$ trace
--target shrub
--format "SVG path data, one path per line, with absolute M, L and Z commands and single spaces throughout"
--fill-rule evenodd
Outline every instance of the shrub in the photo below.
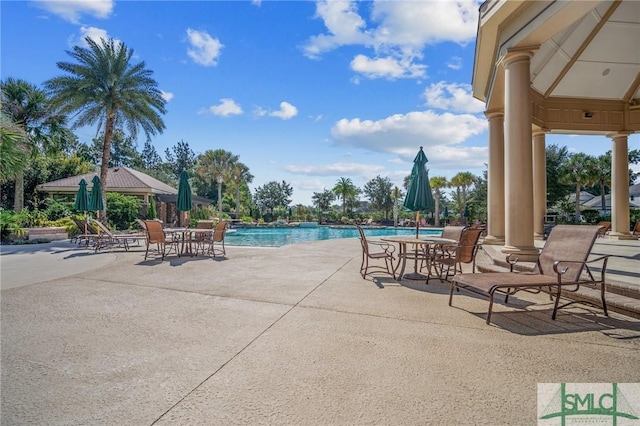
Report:
M 135 227 L 135 222 L 138 217 L 138 213 L 140 208 L 140 200 L 136 197 L 123 195 L 116 192 L 107 192 L 106 196 L 107 200 L 107 215 L 109 222 L 114 228 L 123 230 Z
M 72 210 L 70 205 L 53 200 L 48 200 L 48 205 L 44 213 L 48 221 L 55 221 L 65 217 L 68 217 L 72 215 Z
M 20 225 L 19 216 L 12 211 L 0 208 L 0 240 L 5 241 L 9 240 L 11 234 L 19 235 L 23 235 L 25 231 Z

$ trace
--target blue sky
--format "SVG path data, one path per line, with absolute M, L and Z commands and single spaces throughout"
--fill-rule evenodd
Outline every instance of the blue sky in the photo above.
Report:
M 389 178 L 400 188 L 404 177 L 410 173 L 413 159 L 422 145 L 429 160 L 429 175 L 450 177 L 463 170 L 480 176 L 488 159 L 488 132 L 482 104 L 470 95 L 479 2 L 474 0 L 357 2 L 325 1 L 152 1 L 66 0 L 58 1 L 1 1 L 1 78 L 17 77 L 38 85 L 61 73 L 55 63 L 72 59 L 64 52 L 87 37 L 113 37 L 135 51 L 135 62 L 145 61 L 167 99 L 166 130 L 151 140 L 159 153 L 184 139 L 196 153 L 223 148 L 237 155 L 255 177 L 251 189 L 273 180 L 288 182 L 294 188 L 293 203 L 311 204 L 312 193 L 332 188 L 340 177 L 348 177 L 359 187 L 378 175 Z M 611 140 L 604 137 L 547 135 L 547 144 L 567 145 L 571 151 L 600 155 L 611 149 Z M 76 133 L 84 143 L 95 137 L 95 129 L 80 129 Z M 638 134 L 629 139 L 630 149 L 640 148 Z M 141 151 L 144 139 L 138 141 Z

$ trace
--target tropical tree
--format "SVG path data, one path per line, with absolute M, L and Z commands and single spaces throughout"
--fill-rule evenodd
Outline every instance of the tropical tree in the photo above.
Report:
M 266 211 L 272 216 L 275 209 L 279 207 L 286 208 L 291 202 L 290 198 L 293 192 L 292 187 L 285 181 L 279 182 L 275 181 L 271 181 L 263 185 L 256 188 L 254 199 L 256 204 L 262 211 Z
M 334 194 L 342 199 L 342 212 L 343 216 L 346 215 L 347 204 L 347 200 L 356 197 L 358 193 L 357 187 L 355 186 L 350 178 L 341 177 L 338 180 L 332 190 Z
M 574 210 L 575 216 L 574 220 L 576 224 L 580 222 L 580 205 L 581 191 L 582 187 L 592 179 L 592 171 L 595 158 L 589 155 L 582 153 L 574 153 L 569 156 L 563 167 L 563 174 L 560 178 L 566 183 L 573 183 L 575 186 L 575 203 Z
M 327 211 L 331 207 L 331 203 L 336 199 L 335 193 L 330 190 L 325 189 L 324 191 L 320 192 L 314 192 L 312 196 L 312 204 L 320 210 L 320 222 L 322 222 L 322 218 L 323 212 Z
M 230 152 L 223 149 L 218 149 L 214 150 L 207 150 L 197 158 L 195 169 L 197 174 L 209 187 L 206 194 L 210 197 L 216 199 L 222 197 L 221 193 L 213 197 L 213 192 L 214 182 L 223 191 L 225 183 L 230 183 L 232 176 L 232 171 L 235 165 L 238 163 L 239 157 Z
M 560 147 L 557 145 L 553 144 L 547 146 L 545 150 L 546 157 L 547 197 L 547 206 L 555 206 L 567 197 L 571 191 L 571 186 L 568 186 L 561 178 L 563 165 L 566 163 L 569 155 L 567 147 Z
M 249 171 L 248 166 L 238 161 L 237 161 L 231 165 L 230 173 L 232 177 L 232 181 L 235 186 L 235 213 L 236 219 L 240 219 L 240 192 L 242 186 L 248 188 L 248 184 L 252 182 L 254 177 Z
M 462 216 L 467 204 L 467 190 L 473 185 L 475 180 L 475 176 L 470 172 L 460 172 L 451 178 L 449 185 L 456 188 L 452 195 L 454 196 L 459 214 Z
M 0 183 L 15 179 L 19 175 L 23 173 L 26 166 L 24 148 L 28 140 L 28 136 L 22 127 L 13 122 L 11 117 L 0 111 Z
M 388 214 L 393 206 L 393 201 L 391 196 L 391 192 L 393 185 L 388 177 L 384 178 L 378 176 L 366 183 L 363 189 L 363 193 L 368 197 L 372 207 L 376 210 L 384 211 L 385 219 L 388 219 Z
M 108 187 L 107 174 L 114 130 L 118 128 L 126 128 L 132 138 L 137 138 L 138 129 L 142 128 L 147 138 L 163 131 L 165 126 L 160 114 L 164 114 L 166 102 L 158 88 L 158 84 L 152 77 L 153 72 L 147 69 L 144 62 L 132 64 L 133 50 L 126 47 L 124 43 L 102 38 L 99 43 L 86 36 L 85 41 L 89 47 L 74 46 L 72 51 L 65 52 L 77 62 L 58 62 L 57 66 L 67 74 L 48 80 L 45 85 L 52 95 L 54 104 L 64 114 L 76 114 L 74 128 L 97 124 L 98 132 L 104 129 L 103 146 L 100 177 L 104 189 Z M 103 191 L 103 204 L 107 209 L 106 191 Z
M 2 112 L 10 118 L 12 123 L 22 128 L 25 138 L 21 138 L 21 145 L 20 150 L 24 155 L 22 160 L 25 164 L 29 156 L 36 155 L 41 151 L 52 153 L 60 150 L 69 134 L 68 130 L 64 127 L 65 123 L 64 116 L 55 114 L 45 91 L 21 79 L 8 78 L 1 84 Z M 15 180 L 14 211 L 19 213 L 24 207 L 24 176 L 20 169 L 14 176 Z
M 198 157 L 190 147 L 188 142 L 181 140 L 170 149 L 168 147 L 165 151 L 165 157 L 167 161 L 167 164 L 173 174 L 176 181 L 179 181 L 179 177 L 183 170 L 190 172 L 197 162 Z
M 399 187 L 395 186 L 392 191 L 391 196 L 393 200 L 394 224 L 395 227 L 397 224 L 399 205 L 399 201 L 404 195 L 404 194 L 400 189 Z
M 442 188 L 447 188 L 448 184 L 446 177 L 442 176 L 434 176 L 430 178 L 430 185 L 435 193 L 435 226 L 440 226 L 439 216 L 440 210 L 440 201 L 442 196 L 441 192 Z

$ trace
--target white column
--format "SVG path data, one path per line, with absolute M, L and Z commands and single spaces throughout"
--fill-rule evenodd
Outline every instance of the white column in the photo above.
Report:
M 502 250 L 505 253 L 513 254 L 522 261 L 532 261 L 537 259 L 538 251 L 534 245 L 533 230 L 534 205 L 533 200 L 532 122 L 531 115 L 530 88 L 530 60 L 533 54 L 531 51 L 511 51 L 504 57 L 505 81 L 505 245 Z
M 533 169 L 534 223 L 534 239 L 544 239 L 544 217 L 546 214 L 547 195 L 546 174 L 545 130 L 538 130 L 533 133 Z
M 488 212 L 487 235 L 484 240 L 484 244 L 503 245 L 504 243 L 505 226 L 504 169 L 504 113 L 501 109 L 500 111 L 486 111 L 485 114 L 489 121 L 489 150 L 488 173 Z
M 612 227 L 609 236 L 619 239 L 636 239 L 631 235 L 630 228 L 629 177 L 628 172 L 629 168 L 628 159 L 628 134 L 617 133 L 608 136 L 612 138 L 612 174 L 611 178 L 612 184 L 611 198 L 612 220 Z

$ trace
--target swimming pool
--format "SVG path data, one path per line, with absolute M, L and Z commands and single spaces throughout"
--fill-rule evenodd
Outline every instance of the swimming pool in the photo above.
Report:
M 305 242 L 341 238 L 353 238 L 358 237 L 358 232 L 357 228 L 343 228 L 324 226 L 317 226 L 313 227 L 262 228 L 237 228 L 232 232 L 225 234 L 225 244 L 243 246 L 275 247 L 279 247 L 284 245 Z M 405 236 L 415 235 L 415 228 L 397 228 L 390 227 L 386 228 L 364 228 L 366 237 L 398 236 L 407 235 Z M 441 229 L 434 228 L 420 228 L 420 235 L 441 235 Z

